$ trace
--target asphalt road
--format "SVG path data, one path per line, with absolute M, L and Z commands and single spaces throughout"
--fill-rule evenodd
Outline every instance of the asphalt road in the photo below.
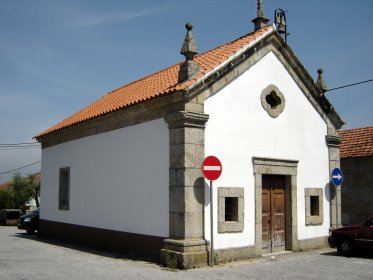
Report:
M 132 279 L 136 280 L 145 279 L 188 279 L 192 280 L 205 279 L 225 279 L 229 280 L 256 279 L 260 280 L 271 279 L 299 279 L 303 280 L 314 279 L 360 279 L 373 279 L 373 259 L 361 256 L 348 258 L 338 256 L 334 250 L 327 249 L 265 257 L 259 259 L 222 264 L 212 268 L 207 267 L 183 271 L 171 271 L 158 265 L 126 256 L 113 254 L 65 243 L 42 239 L 36 235 L 29 236 L 24 231 L 18 230 L 14 227 L 0 227 L 0 280 L 65 279 L 71 280 L 118 279 Z

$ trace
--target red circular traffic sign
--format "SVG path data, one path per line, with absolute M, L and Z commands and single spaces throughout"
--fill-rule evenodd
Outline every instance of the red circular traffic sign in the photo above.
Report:
M 213 156 L 209 156 L 205 158 L 202 164 L 202 171 L 204 175 L 205 178 L 211 181 L 217 180 L 220 176 L 222 172 L 222 165 L 220 161 L 217 157 Z

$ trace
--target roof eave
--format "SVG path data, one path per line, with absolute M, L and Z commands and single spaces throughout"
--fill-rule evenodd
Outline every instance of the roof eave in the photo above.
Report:
M 222 63 L 199 78 L 195 82 L 183 89 L 186 94 L 190 94 L 199 90 L 204 87 L 212 81 L 219 77 L 228 71 L 233 68 L 241 61 L 240 57 L 247 51 L 259 42 L 261 41 L 272 33 L 276 31 L 275 25 L 272 25 L 272 28 L 262 34 L 248 44 L 243 48 L 227 59 Z
M 325 95 L 321 95 L 323 96 L 320 96 L 320 100 L 324 103 L 327 109 L 325 110 L 324 110 L 327 114 L 329 118 L 330 119 L 337 130 L 341 128 L 346 123 L 339 115 L 332 105 L 328 99 Z
M 303 82 L 310 92 L 312 96 L 318 104 L 321 109 L 332 123 L 336 129 L 340 129 L 345 123 L 341 118 L 325 95 L 319 93 L 313 79 L 292 50 L 282 38 L 280 34 L 277 31 L 275 25 L 272 25 L 272 28 L 259 36 L 233 55 L 212 70 L 200 77 L 193 83 L 183 89 L 186 95 L 191 95 L 202 90 L 210 85 L 220 77 L 232 69 L 246 58 L 245 53 L 262 41 L 272 35 L 276 37 L 277 41 L 281 41 L 281 51 L 286 57 L 290 57 L 294 62 L 293 68 L 297 68 L 295 72 L 303 79 Z

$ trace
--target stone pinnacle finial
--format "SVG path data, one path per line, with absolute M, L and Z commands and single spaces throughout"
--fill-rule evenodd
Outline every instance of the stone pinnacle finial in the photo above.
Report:
M 192 24 L 188 22 L 185 26 L 187 30 L 183 44 L 180 53 L 185 56 L 186 60 L 185 62 L 180 65 L 179 75 L 178 79 L 179 83 L 187 80 L 194 77 L 195 76 L 199 73 L 199 64 L 194 61 L 193 59 L 196 54 L 198 54 L 198 50 L 196 44 L 196 42 L 193 36 L 192 31 L 193 26 Z
M 264 16 L 263 1 L 264 0 L 257 0 L 257 17 L 251 21 L 254 23 L 254 31 L 256 31 L 266 26 L 266 25 L 269 20 Z
M 324 94 L 327 90 L 327 86 L 324 80 L 323 75 L 323 69 L 320 68 L 317 70 L 318 76 L 316 83 L 317 88 L 318 87 L 322 94 Z
M 188 22 L 188 24 L 187 22 L 185 26 L 187 30 L 187 31 L 191 31 L 193 27 L 192 23 Z
M 257 0 L 257 17 L 264 17 L 263 5 L 263 1 L 261 0 Z
M 185 27 L 187 30 L 187 31 L 180 53 L 185 56 L 187 60 L 192 60 L 195 55 L 198 54 L 198 51 L 195 40 L 193 36 L 192 31 L 193 26 L 190 22 L 186 23 Z

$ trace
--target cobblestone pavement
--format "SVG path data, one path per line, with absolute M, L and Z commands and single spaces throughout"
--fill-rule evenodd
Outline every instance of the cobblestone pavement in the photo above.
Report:
M 271 279 L 330 279 L 373 279 L 373 259 L 365 256 L 347 258 L 338 256 L 334 250 L 328 249 L 263 257 L 259 259 L 221 264 L 212 268 L 207 267 L 183 271 L 171 271 L 156 264 L 119 255 L 93 250 L 78 246 L 42 239 L 36 235 L 28 235 L 14 227 L 0 227 L 0 279 L 5 280 L 25 279 L 29 280 L 44 279 L 66 279 L 70 280 L 79 279 L 89 280 L 100 279 L 171 279 L 189 279 L 193 280 L 204 279 L 226 279 L 230 280 L 255 279 L 262 280 Z

